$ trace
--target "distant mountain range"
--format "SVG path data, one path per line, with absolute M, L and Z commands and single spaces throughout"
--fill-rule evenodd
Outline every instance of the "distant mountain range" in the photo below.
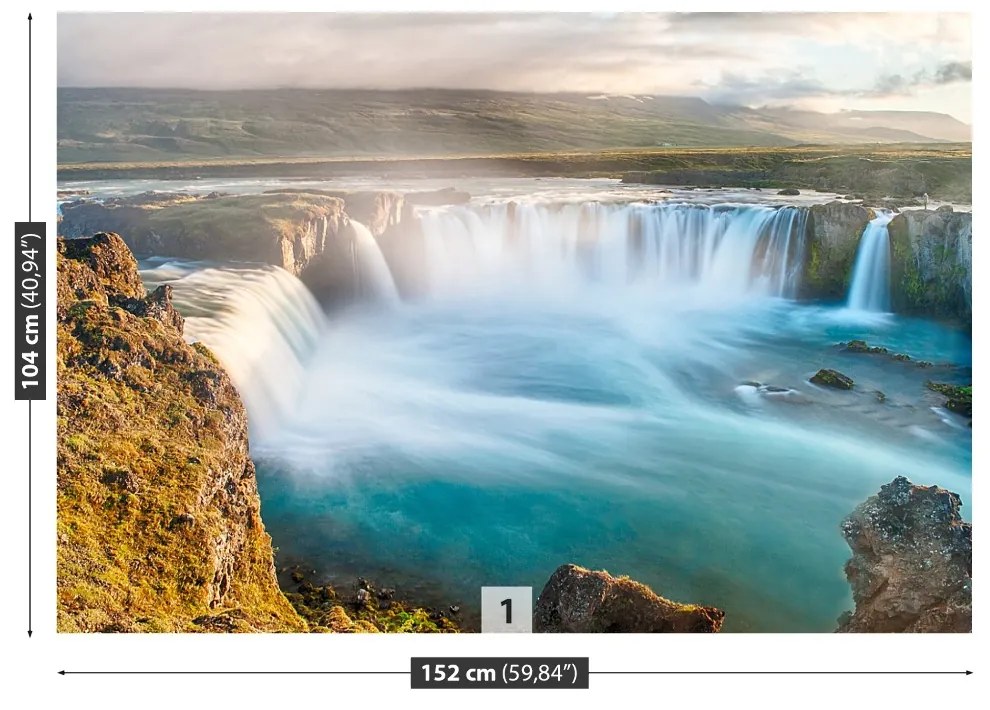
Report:
M 398 91 L 354 90 L 311 90 L 217 91 L 61 88 L 58 92 L 58 158 L 60 163 L 271 157 L 374 157 L 484 155 L 667 146 L 783 146 L 807 143 L 825 144 L 970 142 L 971 127 L 944 113 L 906 111 L 849 111 L 832 114 L 776 108 L 753 109 L 739 106 L 711 104 L 699 98 L 670 96 L 592 96 L 573 94 L 538 94 L 426 89 Z

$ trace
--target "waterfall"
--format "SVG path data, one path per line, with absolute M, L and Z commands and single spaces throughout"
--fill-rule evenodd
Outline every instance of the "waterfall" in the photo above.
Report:
M 190 342 L 201 341 L 216 354 L 239 389 L 249 411 L 252 436 L 264 438 L 293 407 L 305 382 L 307 361 L 325 330 L 325 318 L 318 304 L 302 282 L 281 268 L 272 266 L 194 270 L 197 265 L 171 262 L 141 273 L 146 285 L 168 281 L 173 287 L 174 305 L 185 318 L 185 337 Z
M 359 222 L 351 220 L 350 225 L 353 234 L 352 253 L 354 272 L 357 277 L 359 294 L 389 304 L 399 303 L 400 299 L 395 283 L 386 261 L 376 240 L 368 228 Z
M 600 284 L 614 289 L 635 286 L 666 288 L 697 284 L 719 294 L 734 295 L 754 293 L 782 297 L 795 295 L 803 262 L 806 208 L 753 205 L 613 204 L 592 202 L 580 204 L 523 204 L 505 203 L 482 206 L 462 206 L 421 210 L 426 253 L 427 287 L 431 293 L 470 293 L 489 290 L 574 291 Z
M 847 304 L 850 309 L 862 311 L 885 312 L 889 310 L 890 294 L 889 282 L 890 252 L 888 225 L 893 217 L 893 212 L 883 212 L 869 222 L 862 235 L 856 257 L 848 297 Z

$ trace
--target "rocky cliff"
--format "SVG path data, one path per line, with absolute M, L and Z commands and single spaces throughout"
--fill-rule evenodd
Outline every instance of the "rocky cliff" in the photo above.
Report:
M 593 571 L 571 564 L 559 566 L 541 591 L 534 612 L 533 631 L 548 633 L 644 633 L 719 632 L 725 613 L 713 607 L 673 602 L 657 595 L 649 587 L 626 577 L 614 577 L 604 571 Z
M 312 189 L 279 189 L 256 195 L 219 195 L 195 196 L 183 193 L 149 193 L 100 201 L 81 199 L 63 204 L 58 234 L 71 239 L 99 232 L 121 233 L 128 246 L 137 254 L 200 260 L 263 262 L 276 265 L 300 277 L 325 307 L 340 305 L 360 297 L 360 278 L 356 271 L 354 220 L 365 226 L 383 246 L 383 252 L 406 296 L 413 293 L 413 271 L 423 267 L 423 242 L 412 204 L 437 204 L 462 202 L 471 196 L 451 189 L 404 194 L 386 191 L 347 192 Z
M 275 264 L 298 276 L 335 239 L 347 221 L 343 199 L 324 195 L 292 193 L 229 196 L 212 194 L 203 198 L 182 194 L 148 193 L 132 197 L 111 199 L 100 202 L 82 200 L 63 205 L 59 235 L 72 238 L 107 230 L 121 234 L 133 252 L 143 255 L 171 256 L 188 259 L 253 261 Z
M 839 621 L 839 632 L 970 632 L 972 627 L 972 525 L 962 521 L 959 510 L 962 504 L 958 495 L 941 488 L 914 485 L 905 477 L 898 477 L 858 507 L 842 522 L 841 530 L 853 553 L 844 570 L 852 586 L 855 610 L 844 614 Z
M 254 466 L 248 452 L 246 412 L 226 373 L 206 348 L 183 341 L 181 316 L 172 309 L 169 286 L 146 295 L 131 253 L 117 234 L 100 233 L 88 239 L 59 240 L 57 261 L 58 475 L 57 620 L 59 631 L 301 631 L 307 628 L 277 587 L 271 543 L 260 518 Z
M 859 204 L 836 202 L 811 206 L 809 210 L 806 226 L 806 245 L 804 270 L 801 286 L 801 297 L 808 298 L 838 300 L 845 299 L 860 238 L 868 222 L 875 217 L 874 211 Z
M 907 210 L 897 215 L 888 226 L 891 244 L 891 288 L 892 304 L 895 311 L 947 317 L 970 323 L 972 316 L 972 213 L 953 212 L 951 207 L 946 206 L 934 211 L 924 210 Z

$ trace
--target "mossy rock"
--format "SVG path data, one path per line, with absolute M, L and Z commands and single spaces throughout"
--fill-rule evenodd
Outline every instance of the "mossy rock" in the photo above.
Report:
M 810 382 L 822 386 L 842 390 L 851 390 L 854 386 L 854 381 L 849 377 L 833 369 L 820 369 L 815 375 L 810 378 Z
M 972 385 L 954 385 L 930 381 L 925 384 L 929 389 L 945 396 L 946 398 L 944 405 L 946 409 L 962 416 L 972 418 Z
M 57 404 L 57 629 L 64 632 L 148 631 L 171 632 L 304 631 L 308 628 L 279 590 L 275 577 L 271 541 L 262 524 L 253 463 L 248 453 L 246 412 L 233 383 L 207 350 L 188 346 L 182 337 L 182 320 L 172 308 L 168 289 L 146 297 L 132 255 L 118 235 L 101 234 L 89 239 L 58 241 Z

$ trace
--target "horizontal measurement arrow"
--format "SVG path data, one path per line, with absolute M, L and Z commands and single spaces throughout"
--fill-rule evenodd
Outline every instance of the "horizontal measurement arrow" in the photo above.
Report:
M 710 670 L 706 671 L 589 671 L 590 674 L 607 675 L 970 675 L 974 672 L 968 670 L 962 671 L 825 671 L 731 671 Z
M 974 673 L 968 670 L 962 671 L 723 671 L 711 670 L 709 671 L 590 671 L 590 674 L 605 675 L 968 675 Z M 58 675 L 282 675 L 409 675 L 410 671 L 231 671 L 215 670 L 193 671 L 165 671 L 145 670 L 123 671 L 75 671 L 59 670 Z
M 123 671 L 75 671 L 59 670 L 58 675 L 206 675 L 409 675 L 410 671 L 273 671 L 235 671 L 215 670 L 193 671 L 167 671 L 145 670 Z

